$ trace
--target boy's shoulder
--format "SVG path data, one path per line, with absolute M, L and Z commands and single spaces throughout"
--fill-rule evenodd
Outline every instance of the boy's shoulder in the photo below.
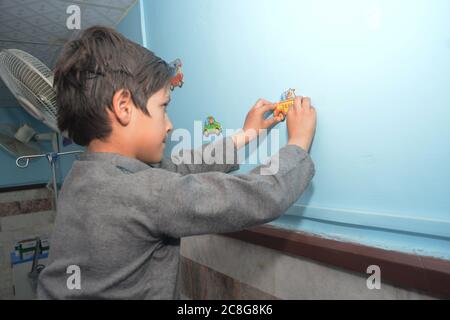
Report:
M 152 164 L 148 164 L 136 159 L 123 156 L 115 153 L 97 152 L 86 152 L 79 155 L 79 159 L 75 160 L 67 176 L 65 177 L 61 192 L 66 194 L 75 193 L 81 196 L 87 196 L 90 198 L 89 194 L 94 194 L 98 197 L 112 195 L 117 197 L 140 193 L 143 185 L 152 186 L 160 185 L 163 181 L 168 179 L 172 172 L 160 169 L 162 163 Z

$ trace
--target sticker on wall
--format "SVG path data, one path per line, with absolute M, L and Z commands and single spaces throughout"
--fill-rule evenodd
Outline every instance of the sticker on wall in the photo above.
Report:
M 184 77 L 182 71 L 182 63 L 180 59 L 175 60 L 169 64 L 172 70 L 172 76 L 170 82 L 170 88 L 172 92 L 176 87 L 182 88 L 181 87 L 183 86 L 184 82 Z
M 293 106 L 296 95 L 295 94 L 295 89 L 289 89 L 282 94 L 279 102 L 276 103 L 276 106 L 273 112 L 274 118 L 276 118 L 280 121 L 285 121 L 286 116 L 288 112 L 289 108 Z
M 217 122 L 213 116 L 209 116 L 205 119 L 204 124 L 203 133 L 207 138 L 210 134 L 214 134 L 219 135 L 222 133 L 222 128 L 219 122 Z

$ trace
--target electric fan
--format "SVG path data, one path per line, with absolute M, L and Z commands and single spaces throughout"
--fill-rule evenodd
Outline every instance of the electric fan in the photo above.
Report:
M 57 125 L 57 116 L 56 93 L 53 87 L 53 73 L 48 67 L 35 57 L 23 51 L 16 49 L 5 49 L 0 52 L 0 76 L 6 85 L 10 90 L 24 109 L 31 115 L 49 127 L 53 132 L 46 134 L 36 134 L 33 129 L 28 126 L 23 126 L 18 129 L 14 135 L 14 137 L 10 134 L 0 133 L 0 145 L 7 151 L 18 157 L 16 160 L 16 166 L 23 168 L 27 167 L 30 159 L 46 157 L 52 169 L 53 191 L 56 206 L 58 194 L 56 175 L 55 163 L 59 156 L 84 152 L 82 151 L 59 152 L 59 136 L 60 132 Z M 38 140 L 50 140 L 53 144 L 53 152 L 42 154 L 31 154 L 33 145 L 31 139 Z

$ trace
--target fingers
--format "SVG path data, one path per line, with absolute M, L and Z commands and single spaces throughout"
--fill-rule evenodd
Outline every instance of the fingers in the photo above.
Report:
M 302 97 L 301 96 L 297 96 L 296 98 L 295 96 L 294 103 L 294 108 L 298 108 L 298 110 L 301 106 L 302 101 Z
M 303 107 L 307 109 L 311 108 L 311 101 L 310 97 L 306 97 L 298 96 L 294 98 L 294 107 Z M 264 112 L 265 111 L 273 110 L 276 106 L 277 105 L 273 103 L 264 99 L 260 99 L 255 103 L 254 107 L 257 108 L 264 108 Z
M 277 104 L 275 104 L 268 102 L 268 103 L 260 107 L 262 111 L 262 112 L 266 113 L 265 112 L 273 110 L 276 108 Z
M 266 119 L 264 122 L 264 128 L 268 128 L 272 126 L 281 121 L 282 120 L 278 117 L 271 117 L 273 118 Z
M 302 100 L 302 108 L 304 108 L 306 110 L 310 110 L 311 108 L 311 99 L 308 97 L 304 97 Z
M 255 104 L 254 108 L 258 108 L 262 107 L 266 105 L 270 105 L 272 103 L 264 99 L 258 99 L 258 100 Z

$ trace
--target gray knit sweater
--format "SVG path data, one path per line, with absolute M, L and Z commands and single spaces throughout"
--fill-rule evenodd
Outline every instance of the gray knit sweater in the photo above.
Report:
M 149 164 L 113 153 L 84 153 L 74 163 L 60 192 L 48 264 L 39 277 L 38 299 L 178 299 L 178 286 L 180 250 L 180 238 L 193 235 L 231 232 L 266 223 L 280 217 L 300 196 L 314 175 L 314 166 L 309 154 L 296 145 L 285 145 L 267 164 L 257 167 L 247 174 L 227 174 L 240 166 L 236 164 L 237 152 L 230 137 L 214 142 L 211 146 L 222 148 L 224 157 L 231 148 L 233 164 L 211 164 L 211 159 L 199 150 L 183 151 L 192 156 L 197 152 L 203 164 L 175 164 L 170 158 L 164 158 L 159 164 Z M 268 168 L 273 161 L 278 161 L 278 171 L 271 175 L 261 175 L 261 168 Z

